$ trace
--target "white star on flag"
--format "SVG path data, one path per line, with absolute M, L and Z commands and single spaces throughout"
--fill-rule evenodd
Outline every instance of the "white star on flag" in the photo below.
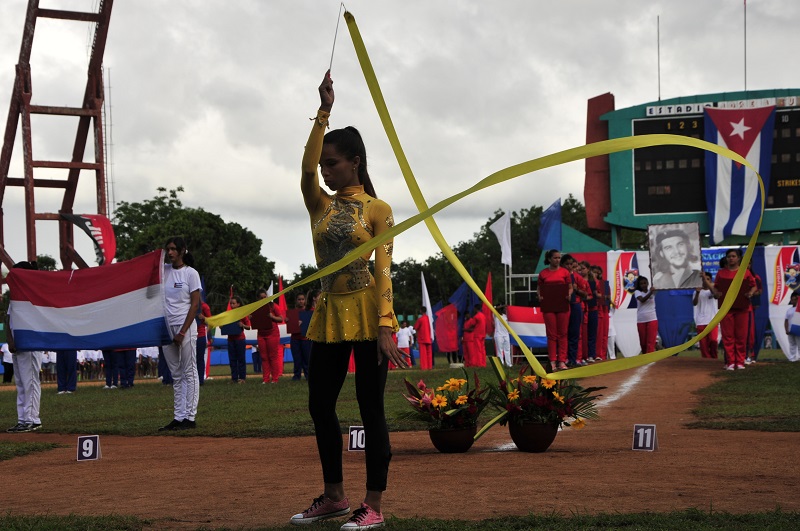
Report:
M 744 139 L 744 135 L 746 131 L 751 129 L 751 127 L 745 125 L 743 116 L 742 119 L 737 123 L 731 122 L 730 125 L 734 128 L 730 136 L 736 135 L 740 136 L 740 138 Z

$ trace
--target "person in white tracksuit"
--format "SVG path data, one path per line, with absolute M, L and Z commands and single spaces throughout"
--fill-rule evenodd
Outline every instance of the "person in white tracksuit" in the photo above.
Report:
M 11 328 L 13 317 L 9 308 L 9 312 L 6 316 L 5 329 L 7 330 L 8 348 L 12 354 L 14 374 L 17 392 L 17 411 L 18 423 L 5 431 L 11 433 L 18 433 L 35 431 L 41 428 L 41 421 L 39 416 L 41 392 L 40 375 L 43 351 L 17 351 Z M 14 265 L 14 268 L 37 270 L 36 262 L 21 262 Z

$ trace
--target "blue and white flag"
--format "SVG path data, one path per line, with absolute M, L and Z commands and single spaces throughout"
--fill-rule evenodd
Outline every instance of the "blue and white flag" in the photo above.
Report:
M 754 232 L 760 216 L 760 192 L 757 178 L 753 171 L 739 163 L 711 152 L 705 152 L 706 183 L 706 197 L 709 220 L 709 234 L 712 245 L 716 245 L 730 235 L 748 235 Z M 774 106 L 757 108 L 735 109 L 722 109 L 706 107 L 704 112 L 705 140 L 727 148 L 746 158 L 758 171 L 764 182 L 765 191 L 769 189 L 775 110 Z

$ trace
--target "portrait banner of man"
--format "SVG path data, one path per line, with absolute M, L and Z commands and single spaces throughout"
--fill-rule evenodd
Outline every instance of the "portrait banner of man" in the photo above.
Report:
M 699 226 L 697 222 L 648 225 L 649 249 L 652 273 L 652 283 L 655 290 L 692 289 L 702 287 L 702 267 Z

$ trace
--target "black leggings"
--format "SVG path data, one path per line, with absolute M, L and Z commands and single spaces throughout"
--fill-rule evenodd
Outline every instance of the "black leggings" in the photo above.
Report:
M 355 382 L 356 393 L 365 433 L 365 454 L 367 475 L 366 488 L 372 491 L 386 491 L 388 469 L 391 453 L 384 407 L 384 393 L 388 369 L 388 359 L 377 365 L 377 341 L 362 341 L 342 343 L 313 343 L 309 365 L 308 379 L 309 393 L 309 410 L 314 424 L 317 443 L 325 483 L 343 483 L 342 462 L 343 441 L 341 428 L 336 411 L 336 404 L 348 370 L 351 348 L 354 352 L 356 368 Z

